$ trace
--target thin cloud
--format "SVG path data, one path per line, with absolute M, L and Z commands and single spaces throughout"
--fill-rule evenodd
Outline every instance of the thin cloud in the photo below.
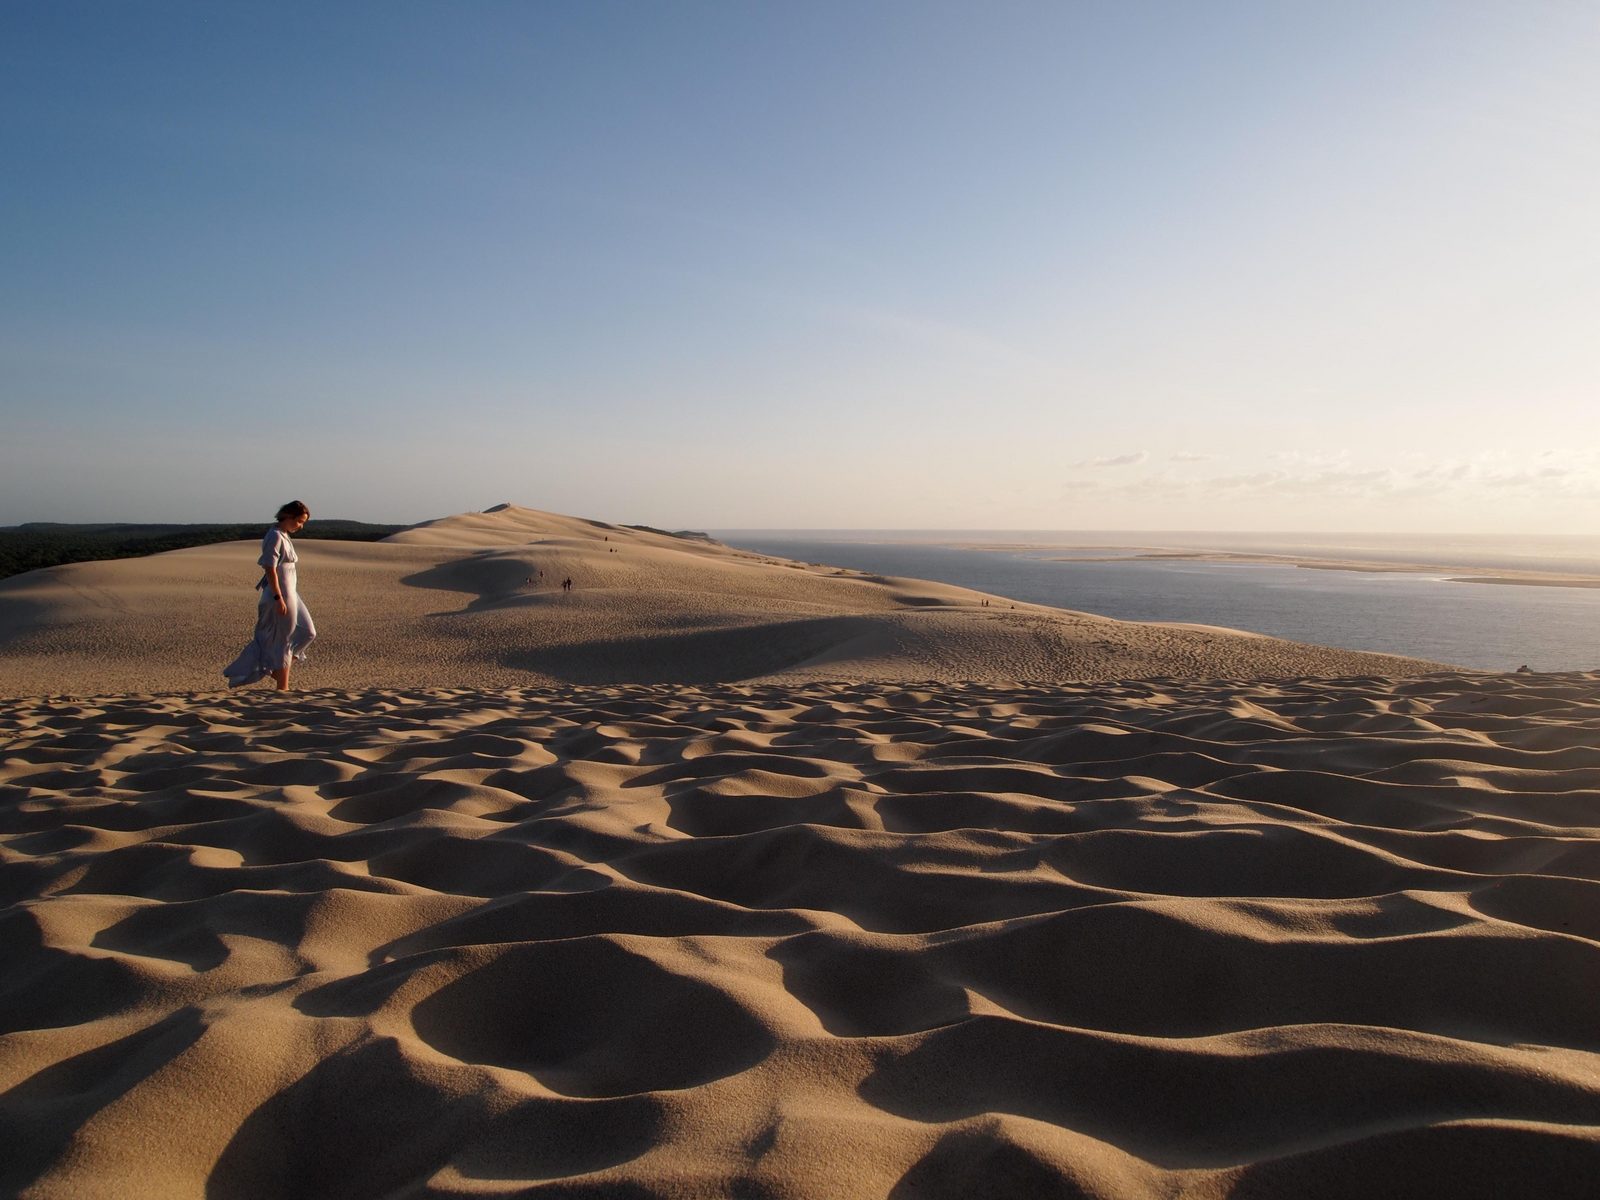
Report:
M 1327 457 L 1291 452 L 1272 456 L 1285 465 L 1249 472 L 1195 476 L 1153 474 L 1102 488 L 1103 493 L 1146 501 L 1158 498 L 1169 503 L 1235 502 L 1251 499 L 1264 503 L 1320 501 L 1393 502 L 1405 500 L 1453 501 L 1490 494 L 1508 501 L 1536 497 L 1587 502 L 1600 497 L 1600 469 L 1589 467 L 1580 454 L 1563 455 L 1565 465 L 1551 465 L 1544 455 L 1533 455 L 1518 461 L 1507 455 L 1482 456 L 1478 460 L 1419 462 L 1401 468 L 1351 462 L 1345 455 L 1332 460 L 1341 465 L 1329 466 Z M 1090 460 L 1103 465 L 1111 459 Z
M 1272 459 L 1305 469 L 1337 469 L 1348 465 L 1351 456 L 1347 450 L 1315 450 L 1291 449 L 1275 451 L 1269 455 Z
M 1417 470 L 1410 476 L 1414 484 L 1460 485 L 1473 489 L 1482 488 L 1504 489 L 1537 486 L 1563 494 L 1587 492 L 1592 483 L 1592 470 L 1583 465 L 1520 465 L 1503 457 L 1492 457 L 1473 462 L 1441 463 Z M 1541 454 L 1535 459 L 1536 463 L 1547 461 L 1549 454 Z
M 1075 461 L 1070 466 L 1077 468 L 1099 468 L 1129 466 L 1141 464 L 1147 460 L 1149 456 L 1145 451 L 1139 451 L 1134 453 Z

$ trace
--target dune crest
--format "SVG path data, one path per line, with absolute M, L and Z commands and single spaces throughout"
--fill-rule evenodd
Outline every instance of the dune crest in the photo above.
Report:
M 1208 627 L 1132 623 L 1019 602 L 927 581 L 877 576 L 750 553 L 695 538 L 506 505 L 426 523 L 378 543 L 300 541 L 300 583 L 322 634 L 298 680 L 305 687 L 458 687 L 824 679 L 982 681 L 1115 679 L 1142 676 L 1236 677 L 1421 673 L 1442 665 L 1401 657 L 1331 649 Z M 121 561 L 72 564 L 0 581 L 0 696 L 213 690 L 254 623 L 255 544 L 241 541 Z
M 41 1196 L 756 1195 L 771 1197 L 1167 1196 L 1588 1195 L 1600 1166 L 1600 1093 L 1592 1003 L 1600 975 L 1599 676 L 1443 676 L 1212 683 L 1171 679 L 1069 686 L 820 684 L 331 692 L 0 703 L 0 948 L 0 1192 Z

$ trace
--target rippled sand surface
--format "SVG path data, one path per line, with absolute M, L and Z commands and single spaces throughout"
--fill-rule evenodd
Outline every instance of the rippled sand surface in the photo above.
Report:
M 972 1197 L 1590 1196 L 1600 1172 L 1600 676 L 1447 676 L 1035 686 L 846 684 L 270 693 L 0 703 L 0 1193 L 47 1197 L 525 1196 Z

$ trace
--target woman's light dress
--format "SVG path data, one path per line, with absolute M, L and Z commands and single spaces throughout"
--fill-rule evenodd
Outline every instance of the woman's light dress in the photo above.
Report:
M 222 669 L 231 687 L 244 686 L 257 681 L 272 672 L 284 670 L 292 662 L 305 662 L 305 650 L 316 637 L 316 630 L 309 611 L 297 592 L 297 553 L 289 536 L 275 525 L 264 534 L 259 562 L 265 572 L 257 587 L 262 591 L 254 637 L 232 664 Z M 268 576 L 275 571 L 288 613 L 281 613 Z

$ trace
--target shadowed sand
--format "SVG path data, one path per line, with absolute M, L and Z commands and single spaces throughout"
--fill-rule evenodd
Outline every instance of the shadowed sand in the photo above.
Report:
M 300 583 L 321 635 L 297 681 L 301 687 L 496 687 L 534 684 L 839 679 L 902 681 L 1117 679 L 1151 675 L 1219 676 L 1413 674 L 1442 665 L 1394 656 L 1331 649 L 1208 627 L 1133 623 L 1016 602 L 946 585 L 807 565 L 670 535 L 508 506 L 495 511 L 451 517 L 403 532 L 382 543 L 299 542 Z M 242 542 L 182 550 L 135 560 L 73 564 L 0 581 L 0 696 L 213 690 L 255 622 L 256 544 Z M 564 594 L 558 584 L 570 575 L 576 587 Z
M 859 683 L 222 694 L 0 703 L 0 1192 L 42 1197 L 723 1196 L 778 1197 L 1588 1197 L 1600 1168 L 1600 747 L 1600 676 L 1437 676 L 990 686 Z

